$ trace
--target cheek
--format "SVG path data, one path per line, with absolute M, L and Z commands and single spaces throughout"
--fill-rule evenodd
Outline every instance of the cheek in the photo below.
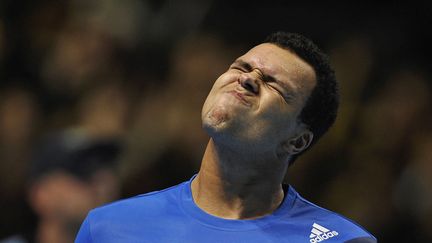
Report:
M 263 117 L 267 117 L 267 119 L 279 120 L 283 120 L 290 116 L 292 112 L 293 107 L 284 100 L 282 96 L 273 90 L 262 90 L 260 99 L 258 112 L 260 112 Z
M 289 133 L 296 124 L 296 120 L 298 112 L 297 106 L 288 103 L 281 97 L 275 95 L 269 94 L 263 95 L 260 101 L 260 105 L 257 111 L 257 115 L 262 126 L 268 128 L 266 132 L 272 135 L 280 135 L 284 134 Z
M 234 83 L 236 83 L 238 79 L 238 74 L 231 72 L 228 71 L 228 72 L 223 73 L 215 82 L 213 88 L 222 88 L 227 85 Z
M 237 78 L 234 74 L 226 72 L 227 73 L 222 74 L 215 82 L 212 87 L 204 103 L 202 111 L 203 113 L 210 108 L 211 104 L 214 104 L 218 98 L 217 96 L 224 92 L 226 88 L 226 86 L 237 82 Z

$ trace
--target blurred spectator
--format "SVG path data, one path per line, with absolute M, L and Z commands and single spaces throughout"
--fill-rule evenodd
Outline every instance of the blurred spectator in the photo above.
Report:
M 72 242 L 81 222 L 90 209 L 118 198 L 120 190 L 119 182 L 116 170 L 117 164 L 117 158 L 120 152 L 120 143 L 116 140 L 95 140 L 78 131 L 70 130 L 58 134 L 50 135 L 42 141 L 35 151 L 32 161 L 29 179 L 28 194 L 29 203 L 39 219 L 34 232 L 29 237 L 28 242 L 58 243 L 67 242 Z M 10 241 L 20 239 L 16 237 Z M 24 240 L 24 235 L 20 236 Z
M 128 125 L 129 105 L 129 98 L 125 88 L 114 77 L 103 78 L 103 82 L 99 82 L 81 93 L 77 106 L 77 119 L 75 127 L 84 131 L 91 136 L 99 138 L 114 137 L 121 137 L 123 136 Z
M 34 96 L 30 91 L 23 87 L 15 86 L 10 86 L 0 91 L 0 199 L 0 219 L 0 228 L 3 234 L 11 234 L 19 228 L 20 230 L 31 226 L 31 214 L 25 202 L 25 177 L 28 167 L 28 162 L 33 141 L 39 127 L 40 114 L 38 105 Z
M 42 69 L 42 75 L 47 89 L 60 94 L 71 95 L 81 92 L 89 83 L 94 82 L 94 78 L 109 71 L 113 56 L 113 43 L 109 36 L 103 32 L 88 27 L 74 26 L 66 26 L 59 34 L 51 50 L 47 56 Z
M 20 191 L 19 181 L 15 179 L 22 177 L 26 170 L 27 155 L 34 135 L 34 131 L 37 127 L 39 112 L 35 97 L 29 91 L 24 88 L 16 87 L 9 87 L 0 93 L 0 157 L 1 161 L 0 166 L 1 171 L 12 170 L 0 176 L 0 192 L 7 193 L 16 193 Z
M 342 171 L 335 180 L 331 182 L 326 192 L 326 200 L 331 203 L 333 207 L 341 208 L 349 215 L 353 215 L 359 222 L 363 222 L 380 231 L 377 237 L 384 236 L 389 240 L 402 239 L 398 236 L 394 236 L 395 231 L 383 233 L 388 230 L 384 225 L 397 225 L 402 219 L 398 217 L 392 202 L 392 196 L 397 178 L 405 164 L 411 163 L 410 140 L 417 137 L 414 130 L 425 127 L 422 122 L 427 116 L 428 105 L 430 101 L 430 93 L 427 81 L 419 71 L 408 69 L 401 69 L 391 73 L 385 81 L 383 86 L 366 102 L 360 107 L 358 116 L 352 134 L 346 144 L 346 154 L 342 156 L 346 161 Z M 404 235 L 408 236 L 405 241 L 414 240 L 416 235 L 410 228 L 404 228 Z M 341 204 L 341 197 L 350 198 Z M 363 178 L 368 178 L 367 182 Z
M 431 125 L 432 117 L 429 112 L 420 123 L 425 126 L 418 126 L 410 139 L 410 156 L 409 163 L 403 169 L 395 184 L 393 192 L 393 202 L 396 208 L 395 213 L 398 217 L 393 224 L 393 231 L 403 230 L 407 233 L 404 234 L 405 239 L 416 239 L 416 242 L 432 242 L 432 210 L 432 129 Z M 428 126 L 430 129 L 423 129 Z

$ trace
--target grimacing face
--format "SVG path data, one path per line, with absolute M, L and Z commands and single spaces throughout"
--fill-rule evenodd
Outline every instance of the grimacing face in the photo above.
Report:
M 316 83 L 315 73 L 312 67 L 292 52 L 270 43 L 264 43 L 253 48 L 234 62 L 215 82 L 203 106 L 202 113 L 203 127 L 214 140 L 226 141 L 233 145 L 248 146 L 256 152 L 274 152 L 280 145 L 305 131 L 305 126 L 298 121 L 298 117 Z

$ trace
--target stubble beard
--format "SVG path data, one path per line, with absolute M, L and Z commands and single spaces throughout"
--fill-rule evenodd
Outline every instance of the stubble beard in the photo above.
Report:
M 202 122 L 203 127 L 210 136 L 215 135 L 217 135 L 214 133 L 219 133 L 224 131 L 228 126 L 229 120 L 230 120 L 230 116 L 228 113 L 226 108 L 222 106 L 219 106 L 212 109 L 205 114 L 203 114 Z

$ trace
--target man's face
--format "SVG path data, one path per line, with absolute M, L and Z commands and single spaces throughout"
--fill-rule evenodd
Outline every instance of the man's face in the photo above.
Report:
M 264 43 L 253 48 L 244 55 L 240 57 L 230 66 L 228 70 L 217 79 L 204 104 L 202 112 L 203 126 L 213 139 L 222 139 L 241 146 L 248 146 L 256 151 L 266 152 L 273 151 L 283 142 L 298 135 L 305 128 L 297 119 L 308 97 L 316 84 L 315 72 L 312 67 L 293 53 L 270 43 Z

